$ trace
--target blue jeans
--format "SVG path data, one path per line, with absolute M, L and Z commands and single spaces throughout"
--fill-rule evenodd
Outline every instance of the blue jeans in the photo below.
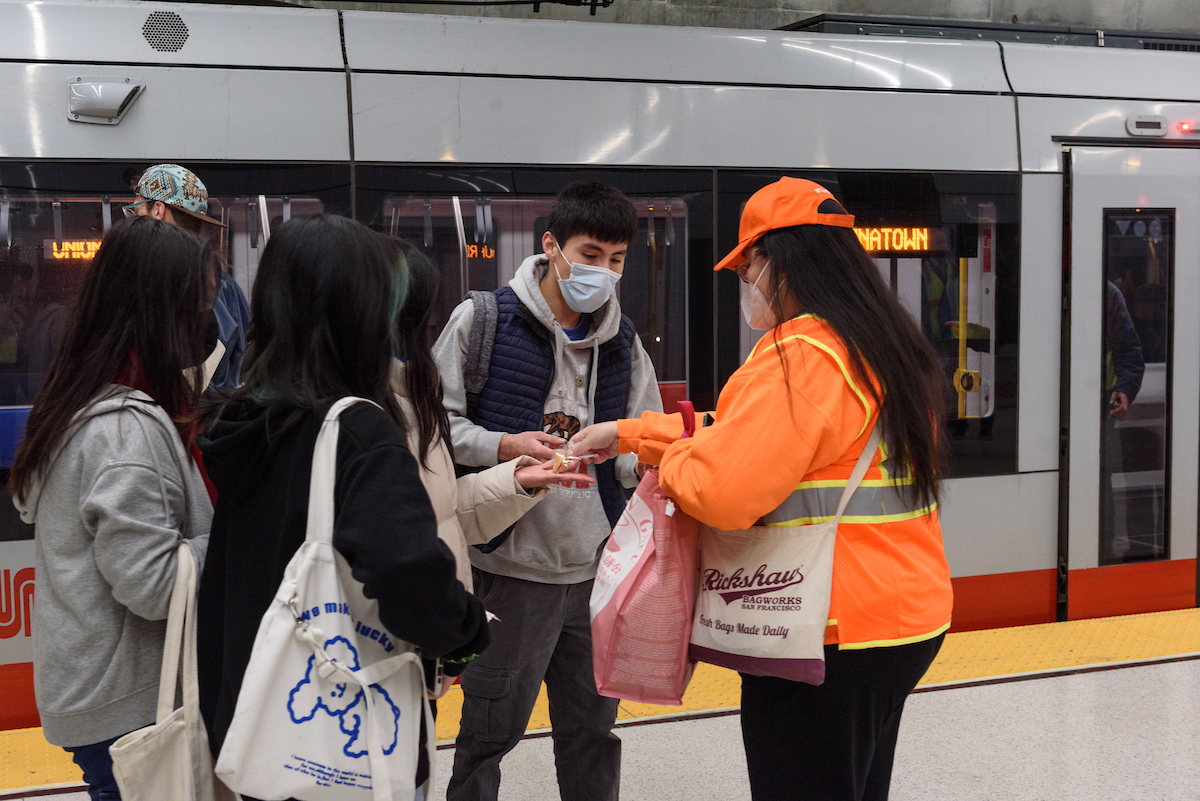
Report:
M 119 738 L 115 737 L 100 743 L 74 747 L 63 747 L 67 752 L 71 754 L 74 762 L 82 769 L 84 781 L 88 786 L 88 793 L 91 801 L 121 801 L 120 793 L 114 776 L 112 759 L 109 753 L 109 747 Z

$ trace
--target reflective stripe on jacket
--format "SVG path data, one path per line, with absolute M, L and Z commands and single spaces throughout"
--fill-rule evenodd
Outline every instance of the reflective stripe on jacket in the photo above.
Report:
M 743 529 L 755 525 L 805 525 L 830 520 L 878 413 L 870 393 L 856 380 L 844 345 L 827 323 L 805 314 L 768 333 L 721 391 L 714 424 L 680 440 L 681 416 L 646 413 L 639 419 L 619 422 L 622 452 L 637 452 L 641 461 L 660 464 L 660 482 L 682 509 L 714 528 Z M 935 637 L 949 627 L 953 597 L 936 508 L 922 506 L 910 499 L 908 468 L 889 459 L 883 444 L 840 524 L 836 549 L 828 642 L 853 649 L 902 644 Z

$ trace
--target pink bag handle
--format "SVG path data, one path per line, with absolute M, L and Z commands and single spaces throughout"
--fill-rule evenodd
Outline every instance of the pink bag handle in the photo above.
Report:
M 684 431 L 680 438 L 688 438 L 694 435 L 696 428 L 696 420 L 694 406 L 692 401 L 682 400 L 676 403 L 682 415 L 684 423 Z

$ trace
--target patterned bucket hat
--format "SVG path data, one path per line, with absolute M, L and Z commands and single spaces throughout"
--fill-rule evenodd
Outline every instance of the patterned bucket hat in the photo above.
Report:
M 158 164 L 147 169 L 138 180 L 136 193 L 147 200 L 159 201 L 177 210 L 210 224 L 226 227 L 223 223 L 207 215 L 208 207 L 208 193 L 204 185 L 193 172 L 181 166 L 172 164 Z

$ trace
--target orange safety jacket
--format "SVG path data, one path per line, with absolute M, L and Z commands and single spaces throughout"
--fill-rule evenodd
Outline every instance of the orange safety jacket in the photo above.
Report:
M 878 416 L 878 407 L 853 373 L 844 343 L 827 323 L 811 315 L 801 315 L 768 333 L 727 383 L 719 396 L 714 423 L 681 440 L 682 416 L 650 412 L 618 423 L 621 452 L 636 452 L 642 462 L 660 465 L 659 482 L 680 508 L 706 525 L 721 529 L 745 529 L 755 525 L 804 525 L 831 521 L 851 473 Z M 836 543 L 830 618 L 825 641 L 846 649 L 899 645 L 930 639 L 949 629 L 952 609 L 952 590 L 936 507 L 919 507 L 903 489 L 912 482 L 907 467 L 889 460 L 883 443 L 841 520 Z M 788 367 L 786 379 L 776 338 Z

